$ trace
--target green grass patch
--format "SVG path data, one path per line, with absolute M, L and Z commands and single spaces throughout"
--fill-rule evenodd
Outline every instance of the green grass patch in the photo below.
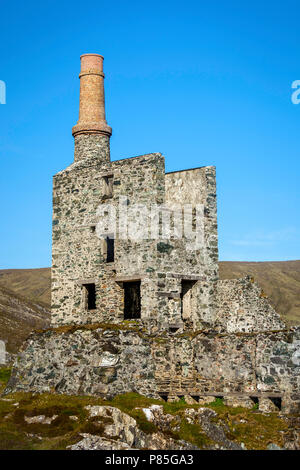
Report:
M 106 424 L 113 421 L 110 417 L 90 417 L 85 407 L 89 405 L 103 405 L 115 407 L 126 413 L 136 420 L 139 428 L 146 433 L 151 433 L 159 431 L 155 425 L 147 419 L 141 408 L 147 408 L 153 404 L 162 405 L 165 413 L 177 416 L 169 428 L 163 431 L 166 437 L 188 441 L 200 448 L 209 448 L 213 443 L 203 431 L 199 424 L 191 424 L 184 418 L 184 410 L 191 408 L 197 409 L 201 405 L 188 405 L 182 400 L 172 403 L 144 397 L 135 393 L 129 393 L 115 397 L 113 400 L 107 401 L 100 398 L 88 396 L 73 396 L 45 393 L 40 395 L 35 394 L 18 392 L 0 399 L 0 449 L 63 449 L 81 440 L 80 433 L 88 433 L 102 436 Z M 220 398 L 211 404 L 205 406 L 214 410 L 218 415 L 211 420 L 217 424 L 225 425 L 227 437 L 236 442 L 243 442 L 248 449 L 265 449 L 270 442 L 283 446 L 283 434 L 288 428 L 288 424 L 275 413 L 266 415 L 254 410 L 226 407 Z M 23 417 L 42 415 L 49 417 L 57 415 L 51 424 L 27 423 Z M 76 416 L 77 420 L 70 419 L 70 416 Z M 114 440 L 119 436 L 112 436 Z
M 4 390 L 9 379 L 11 374 L 11 368 L 7 367 L 0 367 L 0 397 L 1 395 L 1 394 Z
M 191 443 L 195 445 L 201 449 L 207 448 L 213 444 L 213 442 L 203 431 L 199 424 L 192 424 L 188 423 L 184 418 L 180 425 L 180 429 L 178 433 L 178 438 L 186 441 Z
M 113 406 L 130 415 L 136 420 L 140 429 L 146 433 L 152 433 L 157 431 L 155 425 L 147 420 L 141 408 L 149 406 L 154 403 L 160 403 L 160 401 L 146 398 L 134 393 L 118 396 L 114 400 L 108 401 L 96 397 L 59 395 L 55 394 L 35 394 L 19 392 L 5 396 L 4 400 L 0 400 L 0 449 L 63 449 L 81 439 L 80 434 L 85 433 L 103 436 L 105 424 L 112 423 L 112 419 L 108 417 L 89 417 L 88 410 L 84 409 L 88 405 L 98 405 Z M 32 423 L 27 423 L 24 418 L 41 415 L 51 417 L 58 415 L 50 424 Z M 76 416 L 78 420 L 72 420 L 69 416 Z M 112 437 L 118 440 L 118 435 Z M 18 402 L 18 406 L 13 405 Z M 32 436 L 28 440 L 28 435 Z
M 214 408 L 224 407 L 225 406 L 224 404 L 224 400 L 222 398 L 218 397 L 216 397 L 216 399 L 212 402 L 207 405 L 208 406 Z
M 259 412 L 255 409 L 248 409 L 240 407 L 224 407 L 217 406 L 213 408 L 217 413 L 217 417 L 213 419 L 216 424 L 221 423 L 225 424 L 229 430 L 226 434 L 229 439 L 239 443 L 244 443 L 247 449 L 252 450 L 263 450 L 267 448 L 268 444 L 273 443 L 281 447 L 283 446 L 283 435 L 288 429 L 288 425 L 286 421 L 281 418 L 277 413 L 264 414 Z
M 8 381 L 10 377 L 11 373 L 11 368 L 7 367 L 1 367 L 0 370 L 0 382 L 3 382 L 1 383 L 6 384 Z

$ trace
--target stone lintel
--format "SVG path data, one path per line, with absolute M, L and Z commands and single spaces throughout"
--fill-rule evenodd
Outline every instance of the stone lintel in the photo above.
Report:
M 113 279 L 117 282 L 125 282 L 136 281 L 140 281 L 146 277 L 144 275 L 140 275 L 136 274 L 134 275 L 122 276 L 118 276 Z
M 168 292 L 158 291 L 157 294 L 159 296 L 171 298 L 180 298 L 180 294 L 178 293 Z
M 121 173 L 120 174 L 120 170 L 116 170 L 112 168 L 111 169 L 104 172 L 99 173 L 96 177 L 95 175 L 95 180 L 102 179 L 100 178 L 111 176 L 117 176 L 119 177 Z
M 100 280 L 93 278 L 86 278 L 88 279 L 83 279 L 77 280 L 75 281 L 77 285 L 82 286 L 80 285 L 89 284 L 95 284 Z
M 200 280 L 205 281 L 205 276 L 198 274 L 191 274 L 175 273 L 167 272 L 166 275 L 169 278 L 173 278 L 187 280 Z

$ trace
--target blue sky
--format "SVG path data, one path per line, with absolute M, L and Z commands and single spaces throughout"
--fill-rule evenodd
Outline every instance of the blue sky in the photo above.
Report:
M 299 202 L 300 106 L 291 102 L 292 82 L 300 78 L 299 41 L 299 3 L 295 1 L 213 1 L 112 1 L 51 1 L 1 2 L 1 56 L 0 79 L 5 81 L 7 89 L 6 105 L 0 105 L 0 189 L 1 195 L 0 268 L 25 268 L 49 266 L 51 257 L 51 211 L 52 175 L 70 164 L 73 158 L 73 141 L 71 129 L 78 119 L 80 53 L 95 52 L 104 55 L 107 120 L 112 127 L 111 158 L 116 159 L 157 151 L 165 154 L 167 171 L 206 165 L 217 165 L 219 242 L 220 259 L 257 261 L 299 259 L 300 237 Z

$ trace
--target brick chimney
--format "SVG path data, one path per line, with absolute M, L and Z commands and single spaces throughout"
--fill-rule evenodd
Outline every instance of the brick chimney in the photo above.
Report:
M 106 122 L 105 115 L 104 83 L 103 62 L 103 56 L 96 54 L 85 54 L 80 57 L 81 61 L 80 82 L 80 94 L 79 117 L 78 123 L 73 127 L 72 131 L 75 141 L 74 161 L 78 161 L 88 157 L 94 157 L 106 161 L 110 161 L 110 138 L 112 131 Z

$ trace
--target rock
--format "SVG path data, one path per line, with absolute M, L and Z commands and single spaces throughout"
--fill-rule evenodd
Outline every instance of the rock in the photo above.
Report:
M 191 408 L 185 410 L 184 415 L 187 421 L 191 424 L 201 423 L 203 419 L 209 420 L 212 418 L 217 416 L 217 413 L 213 410 L 209 408 L 199 408 L 197 409 Z
M 78 416 L 74 415 L 72 415 L 68 417 L 73 421 L 78 421 L 79 420 Z
M 270 443 L 267 447 L 267 450 L 284 450 L 281 447 L 274 443 Z
M 102 437 L 89 434 L 79 434 L 84 438 L 76 444 L 67 447 L 67 449 L 74 450 L 134 450 L 129 445 L 123 442 L 118 441 Z
M 160 417 L 163 413 L 163 406 L 159 405 L 152 405 L 148 408 L 142 408 L 142 410 L 144 413 L 148 421 L 152 422 L 155 421 L 155 416 L 159 415 Z
M 40 436 L 36 434 L 29 433 L 25 433 L 26 435 L 27 436 L 34 439 L 42 440 L 43 438 Z
M 58 416 L 59 415 L 54 415 L 51 417 L 47 417 L 44 415 L 40 415 L 31 417 L 24 416 L 24 420 L 29 424 L 35 424 L 37 423 L 42 424 L 51 424 Z
M 99 364 L 99 366 L 104 367 L 110 367 L 115 366 L 118 362 L 119 359 L 117 354 L 113 354 L 107 351 L 104 351 L 102 355 Z
M 85 407 L 88 411 L 91 418 L 95 417 L 99 417 L 99 422 L 103 418 L 104 429 L 103 433 L 105 437 L 86 435 L 82 441 L 74 446 L 70 447 L 72 450 L 81 449 L 148 449 L 155 450 L 159 449 L 164 450 L 196 450 L 197 447 L 184 441 L 180 441 L 167 437 L 161 432 L 151 434 L 147 434 L 140 430 L 135 419 L 131 417 L 117 408 L 109 406 L 93 406 L 89 405 Z M 142 409 L 147 419 L 151 420 L 158 428 L 170 430 L 170 422 L 177 417 L 163 413 L 163 406 L 152 405 L 148 408 Z M 116 447 L 116 445 L 121 445 L 125 444 L 125 447 Z M 118 437 L 118 442 L 111 438 Z M 112 421 L 107 423 L 108 418 Z
M 171 438 L 167 438 L 161 433 L 155 433 L 150 435 L 146 435 L 145 442 L 144 440 L 145 447 L 141 446 L 140 448 L 145 448 L 151 450 L 200 450 L 197 446 L 182 440 L 175 440 Z
M 176 416 L 175 416 L 168 414 L 164 414 L 163 406 L 159 405 L 152 405 L 148 408 L 143 408 L 142 410 L 144 413 L 148 421 L 153 422 L 158 429 L 163 432 L 165 431 L 169 431 L 171 427 L 171 423 L 175 420 L 176 420 Z
M 104 430 L 104 434 L 108 437 L 114 436 L 118 436 L 120 440 L 124 442 L 131 447 L 137 438 L 137 433 L 140 432 L 137 426 L 136 420 L 125 413 L 116 408 L 109 406 L 91 406 L 89 405 L 85 407 L 89 412 L 90 417 L 110 418 L 112 424 L 106 424 Z
M 171 403 L 179 402 L 180 400 L 181 399 L 177 396 L 173 396 L 169 395 L 168 398 L 168 400 L 167 401 Z
M 214 448 L 217 448 L 231 450 L 242 450 L 243 448 L 241 445 L 229 440 L 226 435 L 224 427 L 220 424 L 216 424 L 211 420 L 217 416 L 217 414 L 215 411 L 209 408 L 205 408 L 193 409 L 185 409 L 184 415 L 186 419 L 190 424 L 194 424 L 199 423 L 203 431 L 211 440 L 215 442 Z

